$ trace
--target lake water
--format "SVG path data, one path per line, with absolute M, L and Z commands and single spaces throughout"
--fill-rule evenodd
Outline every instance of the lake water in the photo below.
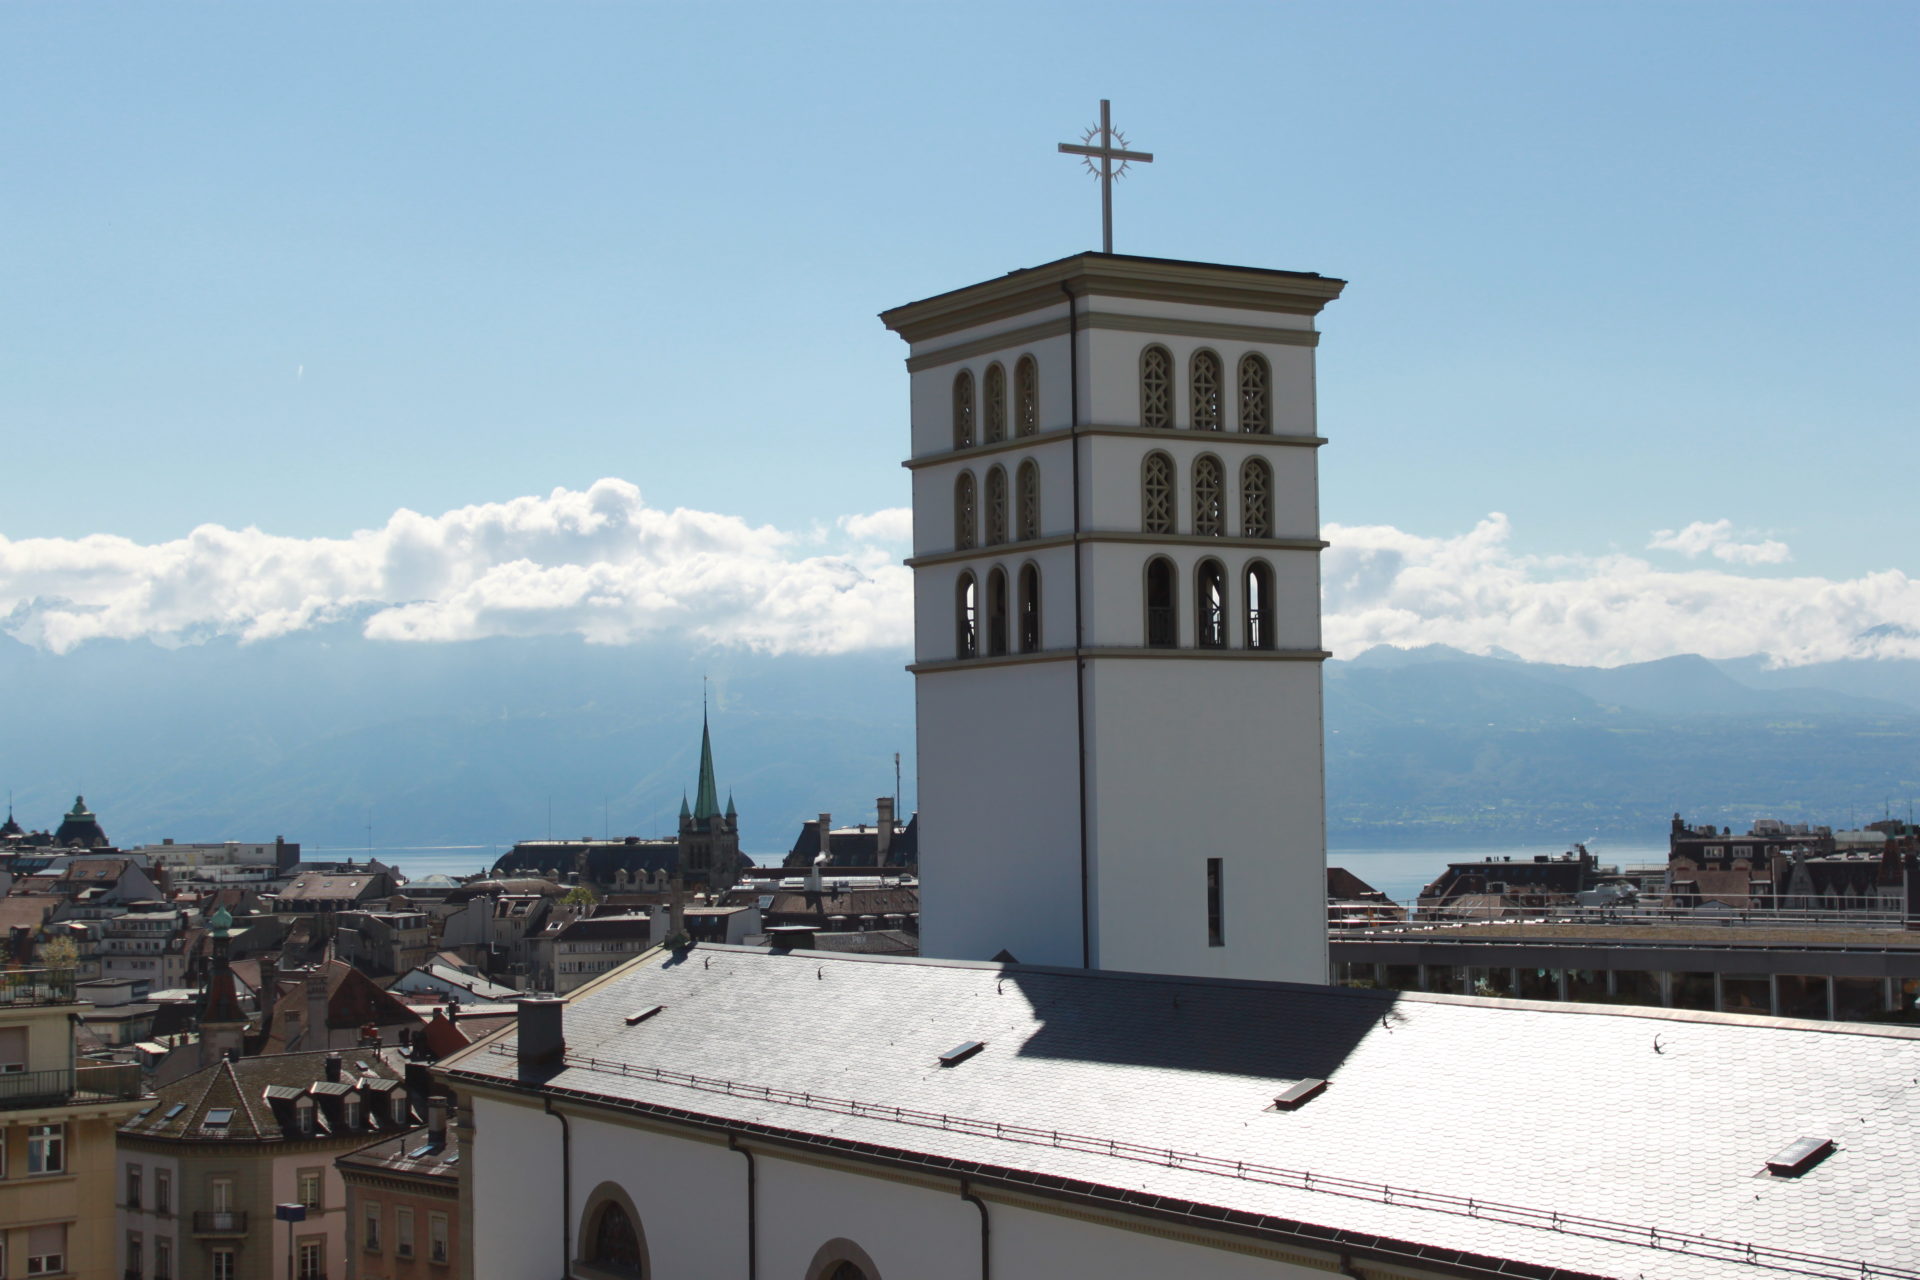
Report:
M 1407 902 L 1441 873 L 1449 862 L 1505 857 L 1530 859 L 1539 854 L 1557 855 L 1568 846 L 1543 843 L 1421 849 L 1365 847 L 1331 848 L 1328 852 L 1328 864 L 1344 868 L 1396 901 Z M 496 858 L 511 846 L 467 845 L 375 849 L 375 855 L 415 880 L 436 873 L 458 877 L 490 869 Z M 1591 841 L 1588 847 L 1603 863 L 1616 865 L 1666 861 L 1666 845 L 1633 845 Z M 365 858 L 366 849 L 313 849 L 302 851 L 309 856 Z

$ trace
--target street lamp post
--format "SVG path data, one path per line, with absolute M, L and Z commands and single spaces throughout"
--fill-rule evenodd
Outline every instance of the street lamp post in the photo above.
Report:
M 308 1212 L 304 1204 L 295 1202 L 278 1204 L 275 1208 L 276 1219 L 288 1224 L 287 1280 L 295 1280 L 295 1225 L 304 1221 Z

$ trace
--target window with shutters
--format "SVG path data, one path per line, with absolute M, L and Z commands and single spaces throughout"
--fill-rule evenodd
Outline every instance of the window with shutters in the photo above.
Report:
M 1196 609 L 1196 644 L 1204 648 L 1221 648 L 1226 646 L 1227 634 L 1224 568 L 1218 560 L 1208 559 L 1199 563 L 1195 575 Z
M 1272 472 L 1268 463 L 1262 458 L 1250 458 L 1243 463 L 1241 471 L 1241 536 L 1249 538 L 1269 538 L 1273 536 L 1272 484 Z
M 1241 432 L 1263 434 L 1271 433 L 1270 368 L 1264 356 L 1250 352 L 1242 358 L 1239 367 L 1239 424 Z
M 1154 344 L 1143 351 L 1141 359 L 1141 423 L 1143 427 L 1164 429 L 1172 427 L 1172 357 L 1166 348 Z
M 985 540 L 987 545 L 999 545 L 1007 542 L 1008 528 L 1008 487 L 1006 471 L 1003 467 L 995 466 L 987 472 L 986 491 L 986 533 Z
M 1171 648 L 1177 646 L 1177 623 L 1174 604 L 1176 583 L 1174 565 L 1166 557 L 1155 557 L 1147 563 L 1145 574 L 1145 639 L 1148 647 Z
M 955 533 L 955 548 L 961 550 L 971 549 L 976 545 L 977 533 L 977 515 L 976 482 L 972 472 L 964 471 L 956 478 L 954 505 Z
M 1155 451 L 1147 454 L 1142 467 L 1142 530 L 1148 533 L 1172 533 L 1174 526 L 1174 469 L 1171 457 L 1163 452 Z
M 1008 411 L 1006 374 L 1003 366 L 997 362 L 989 365 L 985 377 L 985 422 L 984 439 L 988 444 L 1006 439 Z
M 1018 436 L 1025 437 L 1037 434 L 1039 415 L 1039 383 L 1037 362 L 1034 357 L 1027 355 L 1020 358 L 1016 365 L 1015 382 L 1015 429 Z
M 1193 530 L 1196 535 L 1217 537 L 1224 535 L 1223 490 L 1223 469 L 1219 459 L 1211 455 L 1201 455 L 1194 463 L 1192 476 L 1193 498 Z
M 1021 463 L 1016 474 L 1017 536 L 1020 540 L 1031 540 L 1039 537 L 1041 528 L 1040 487 L 1037 463 L 1028 460 Z
M 955 448 L 971 448 L 975 442 L 975 397 L 974 380 L 971 371 L 963 370 L 956 375 L 953 387 L 953 440 Z
M 414 1256 L 414 1209 L 406 1206 L 397 1206 L 395 1213 L 394 1240 L 394 1250 L 397 1257 L 410 1258 Z
M 1002 656 L 1008 651 L 1008 580 L 1004 570 L 997 567 L 989 574 L 987 592 L 987 616 L 988 652 L 990 656 Z
M 1193 430 L 1221 431 L 1221 362 L 1216 353 L 1203 349 L 1194 353 L 1190 362 L 1190 420 Z

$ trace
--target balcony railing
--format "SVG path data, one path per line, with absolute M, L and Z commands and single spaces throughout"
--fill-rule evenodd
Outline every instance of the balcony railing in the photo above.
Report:
M 248 1214 L 246 1210 L 202 1211 L 193 1212 L 193 1229 L 196 1235 L 244 1235 L 247 1231 Z
M 70 1103 L 136 1099 L 143 1095 L 138 1064 L 102 1064 L 37 1071 L 0 1073 L 0 1109 L 17 1109 Z
M 76 1001 L 74 969 L 69 968 L 53 969 L 17 969 L 0 972 L 0 1006 L 69 1003 Z

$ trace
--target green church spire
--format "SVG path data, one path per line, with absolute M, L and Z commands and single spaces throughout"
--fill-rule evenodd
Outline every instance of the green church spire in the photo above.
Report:
M 707 718 L 703 711 L 703 722 L 699 776 L 694 805 L 693 818 L 699 822 L 706 822 L 721 815 L 716 785 Z

